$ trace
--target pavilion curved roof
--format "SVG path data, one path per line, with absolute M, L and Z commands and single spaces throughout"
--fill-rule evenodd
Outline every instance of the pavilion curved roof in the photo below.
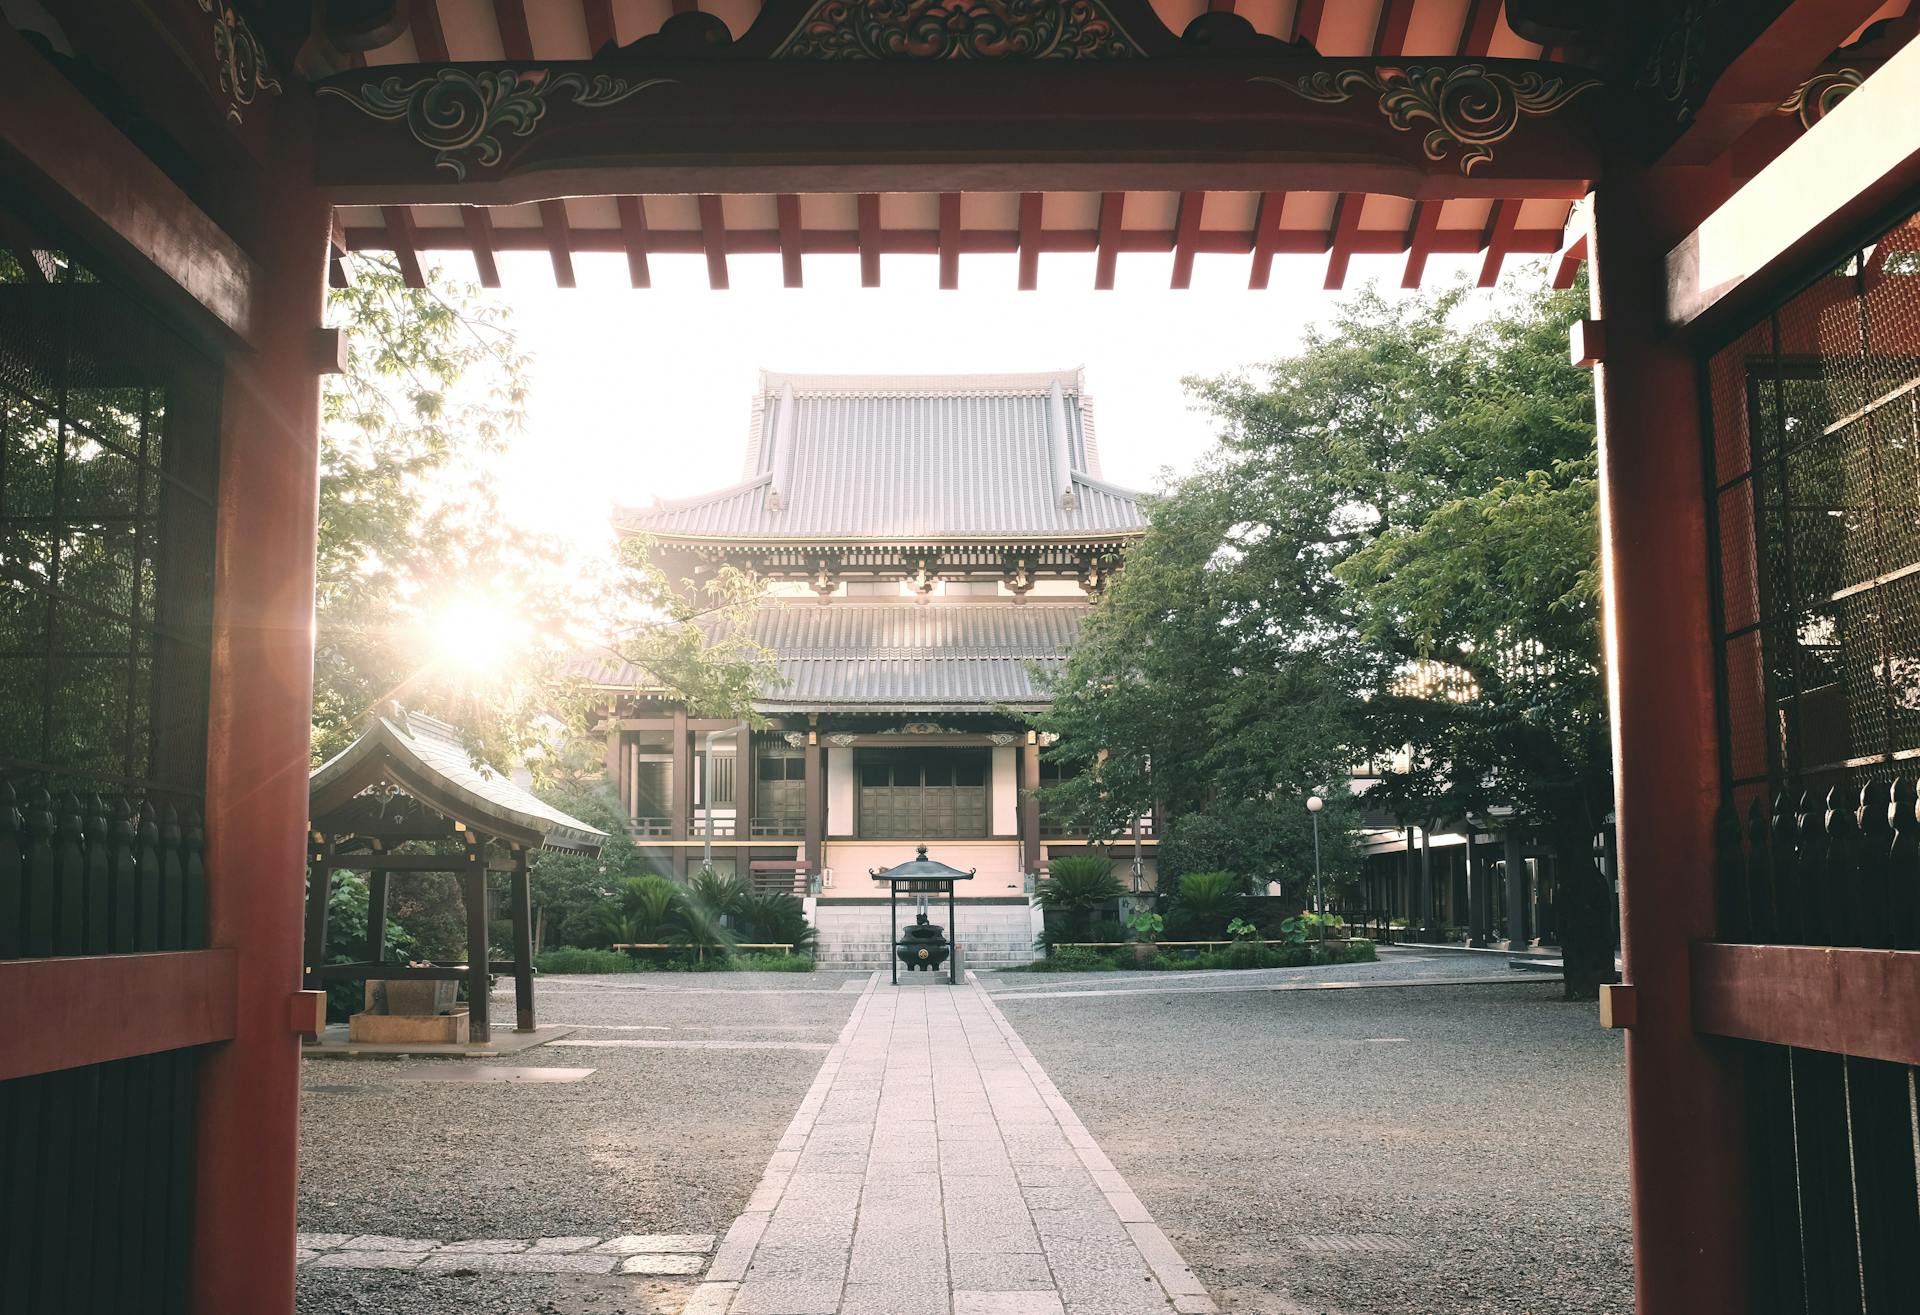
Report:
M 805 375 L 762 372 L 743 482 L 706 495 L 620 511 L 615 518 L 620 528 L 666 539 L 751 544 L 888 544 L 1109 542 L 1143 533 L 1147 522 L 1137 493 L 1102 480 L 1098 445 L 1083 374 L 1077 370 L 1026 373 L 934 375 Z
M 598 854 L 608 834 L 545 803 L 494 768 L 475 766 L 455 727 L 423 714 L 396 709 L 380 716 L 349 746 L 310 774 L 310 799 L 316 825 L 359 793 L 378 776 L 392 776 L 392 783 L 427 806 L 478 833 L 524 841 L 541 848 Z

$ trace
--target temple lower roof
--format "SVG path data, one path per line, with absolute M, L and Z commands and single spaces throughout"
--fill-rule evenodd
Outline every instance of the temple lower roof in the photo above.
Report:
M 847 710 L 986 711 L 1000 705 L 1033 709 L 1049 702 L 1036 674 L 1060 669 L 1091 606 L 1079 600 L 937 601 L 924 604 L 904 599 L 867 602 L 767 601 L 756 611 L 750 627 L 754 641 L 771 650 L 784 687 L 765 689 L 754 703 L 761 712 Z M 643 687 L 639 670 L 615 659 L 593 659 L 580 662 L 575 672 L 590 685 L 632 691 Z

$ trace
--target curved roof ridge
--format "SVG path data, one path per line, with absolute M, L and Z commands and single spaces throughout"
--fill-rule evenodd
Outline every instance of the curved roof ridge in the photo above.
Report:
M 1084 391 L 1084 366 L 1067 369 L 1032 372 L 884 373 L 827 374 L 771 371 L 763 368 L 760 373 L 762 395 L 790 385 L 797 395 L 820 394 L 871 395 L 935 395 L 1029 393 L 1045 393 L 1057 382 L 1065 391 Z
M 613 513 L 615 524 L 622 524 L 657 513 L 690 509 L 737 496 L 759 486 L 770 484 L 772 477 L 771 471 L 716 490 L 674 499 L 657 499 L 652 503 L 640 506 L 615 506 Z

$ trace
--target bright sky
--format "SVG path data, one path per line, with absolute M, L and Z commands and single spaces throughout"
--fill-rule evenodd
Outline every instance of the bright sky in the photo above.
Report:
M 535 357 L 529 431 L 505 457 L 504 508 L 517 522 L 587 544 L 604 539 L 610 508 L 721 488 L 739 480 L 751 397 L 759 368 L 805 372 L 950 372 L 1086 368 L 1107 480 L 1145 490 L 1157 486 L 1162 469 L 1189 470 L 1213 438 L 1209 418 L 1192 410 L 1180 380 L 1188 374 L 1215 374 L 1275 358 L 1296 348 L 1305 327 L 1330 309 L 1322 259 L 1279 258 L 1268 291 L 1246 290 L 1247 257 L 1198 257 L 1190 290 L 1168 290 L 1171 256 L 1122 255 L 1113 292 L 1093 292 L 1093 255 L 1043 255 L 1037 292 L 1016 291 L 1016 257 L 966 256 L 960 291 L 940 292 L 934 257 L 888 256 L 880 290 L 858 287 L 858 257 L 807 257 L 805 289 L 782 289 L 778 256 L 732 258 L 730 291 L 711 292 L 700 257 L 654 257 L 652 290 L 630 289 L 622 256 L 575 256 L 579 289 L 556 289 L 544 253 L 502 254 L 502 278 L 522 343 Z M 1374 278 L 1397 289 L 1403 258 L 1357 258 L 1348 285 Z M 1434 284 L 1455 277 L 1455 268 L 1435 258 L 1427 275 Z M 472 275 L 451 255 L 442 264 L 454 278 Z

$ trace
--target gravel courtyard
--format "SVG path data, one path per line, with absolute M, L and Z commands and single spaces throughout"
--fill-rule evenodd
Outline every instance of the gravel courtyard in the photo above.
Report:
M 1258 973 L 995 975 L 986 981 L 1006 1016 L 1225 1311 L 1256 1315 L 1582 1315 L 1631 1309 L 1631 1267 L 1627 1209 L 1623 1051 L 1618 1035 L 1600 1030 L 1594 1006 L 1560 1003 L 1560 986 L 1523 977 L 1497 956 L 1383 950 L 1381 964 Z M 1330 983 L 1381 984 L 1378 989 L 1318 989 Z
M 484 1060 L 307 1059 L 303 1065 L 300 1230 L 309 1233 L 439 1241 L 722 1234 L 741 1210 L 866 982 L 867 973 L 642 975 L 542 978 L 537 991 L 541 1022 L 577 1026 L 571 1037 L 514 1055 Z M 468 1272 L 299 1267 L 301 1315 L 356 1315 L 361 1312 L 505 1315 L 678 1315 L 693 1279 L 492 1272 L 481 1254 Z M 551 1084 L 447 1083 L 452 1069 L 501 1068 L 593 1068 L 584 1081 Z

